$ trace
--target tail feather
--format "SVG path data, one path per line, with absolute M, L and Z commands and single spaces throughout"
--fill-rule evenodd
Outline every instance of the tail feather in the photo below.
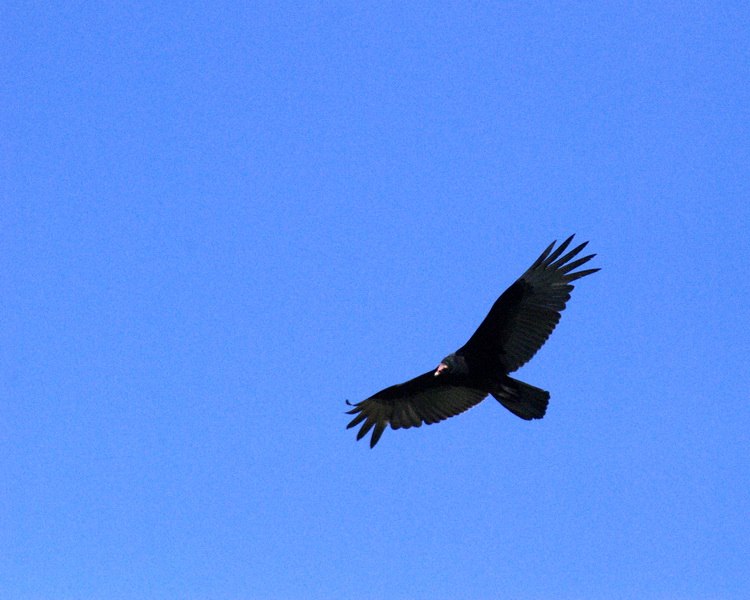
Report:
M 492 393 L 493 397 L 512 413 L 525 420 L 540 419 L 545 415 L 550 396 L 549 392 L 507 376 Z

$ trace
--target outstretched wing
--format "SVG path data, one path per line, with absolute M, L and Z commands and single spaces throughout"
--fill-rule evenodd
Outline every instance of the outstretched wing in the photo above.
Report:
M 434 370 L 403 383 L 392 386 L 381 391 L 371 397 L 356 404 L 346 414 L 356 414 L 355 418 L 348 424 L 347 429 L 364 422 L 357 436 L 358 441 L 374 427 L 369 446 L 374 447 L 388 424 L 394 429 L 420 427 L 422 423 L 433 424 L 462 413 L 480 402 L 487 396 L 489 392 L 460 385 L 456 379 L 449 374 L 443 374 L 439 377 L 434 377 Z
M 571 236 L 553 251 L 555 241 L 550 245 L 527 271 L 499 297 L 482 323 L 466 344 L 457 352 L 466 355 L 471 354 L 489 362 L 498 362 L 506 373 L 515 371 L 531 359 L 547 340 L 558 322 L 574 287 L 571 282 L 600 270 L 592 269 L 573 272 L 577 268 L 589 261 L 594 254 L 570 262 L 589 242 L 583 243 L 561 257 L 575 236 Z

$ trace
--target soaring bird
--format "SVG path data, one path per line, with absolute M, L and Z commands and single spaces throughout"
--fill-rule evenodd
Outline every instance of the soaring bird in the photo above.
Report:
M 589 242 L 582 243 L 563 256 L 575 236 L 571 236 L 556 248 L 554 241 L 520 278 L 499 297 L 483 321 L 465 345 L 442 360 L 437 368 L 410 380 L 387 388 L 356 404 L 346 413 L 356 415 L 346 428 L 351 428 L 362 423 L 356 439 L 361 440 L 372 428 L 370 447 L 375 447 L 388 424 L 395 430 L 436 423 L 464 412 L 491 395 L 512 413 L 525 420 L 540 419 L 545 415 L 550 396 L 549 392 L 510 377 L 512 373 L 528 362 L 544 344 L 557 324 L 574 288 L 571 282 L 600 270 L 599 268 L 573 271 L 593 258 L 594 254 L 573 260 Z

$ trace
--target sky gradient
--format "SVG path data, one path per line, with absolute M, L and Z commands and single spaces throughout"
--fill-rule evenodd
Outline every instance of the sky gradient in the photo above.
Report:
M 750 176 L 750 10 L 744 2 L 622 2 L 205 3 L 11 3 L 1 8 L 0 185 L 0 596 L 17 599 L 431 599 L 745 599 L 750 593 L 750 380 L 748 373 Z M 434 367 L 468 339 L 496 299 L 550 243 L 574 233 L 598 255 L 590 264 L 603 270 L 578 282 L 558 328 L 519 378 L 552 393 L 544 420 L 523 422 L 491 399 L 447 423 L 405 431 L 387 430 L 374 451 L 347 429 L 346 398 L 355 402 Z

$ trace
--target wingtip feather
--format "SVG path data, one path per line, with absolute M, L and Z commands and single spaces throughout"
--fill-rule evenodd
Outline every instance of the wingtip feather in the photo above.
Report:
M 568 282 L 573 281 L 581 278 L 588 275 L 592 274 L 601 270 L 601 268 L 593 268 L 595 269 L 590 269 L 570 274 L 566 278 Z
M 549 265 L 559 257 L 567 248 L 570 244 L 575 234 L 568 238 L 549 255 L 543 264 L 546 269 Z
M 375 427 L 372 434 L 370 442 L 370 448 L 374 448 L 380 439 L 386 427 L 386 422 L 378 422 Z
M 367 433 L 371 430 L 376 423 L 376 420 L 372 418 L 368 418 L 362 426 L 360 430 L 357 435 L 357 439 L 358 441 L 365 437 Z
M 566 274 L 572 271 L 582 265 L 586 263 L 597 255 L 593 254 L 578 259 L 568 264 L 562 266 L 557 270 L 562 274 Z
M 354 427 L 364 420 L 366 417 L 365 413 L 361 412 L 347 425 L 347 429 Z M 351 410 L 345 414 L 352 414 Z
M 530 269 L 534 269 L 544 262 L 547 257 L 554 247 L 557 242 L 555 240 L 550 244 L 533 264 Z
M 549 269 L 558 269 L 566 263 L 573 258 L 584 248 L 585 248 L 588 242 L 584 242 L 576 247 L 553 263 L 549 265 Z

